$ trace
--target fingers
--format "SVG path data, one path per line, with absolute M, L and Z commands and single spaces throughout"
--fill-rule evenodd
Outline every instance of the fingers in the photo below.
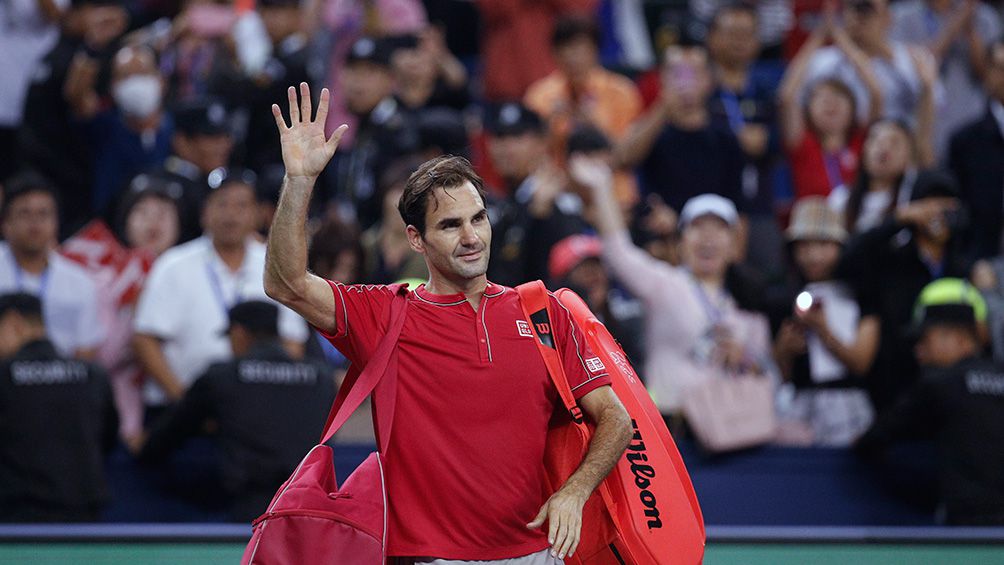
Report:
M 555 527 L 556 533 L 553 538 L 552 547 L 552 555 L 563 558 L 567 545 L 568 539 L 568 524 L 569 520 L 567 516 L 563 516 L 561 513 L 557 513 L 552 519 L 552 523 L 556 523 Z
M 300 87 L 301 110 L 300 114 L 303 121 L 308 122 L 312 122 L 312 103 L 310 97 L 309 85 L 305 82 L 301 82 Z
M 325 144 L 328 146 L 330 152 L 333 154 L 345 132 L 348 128 L 347 124 L 342 124 L 333 132 Z M 318 120 L 318 123 L 324 124 Z
M 581 533 L 581 523 L 579 520 L 575 520 L 569 524 L 567 542 L 566 546 L 563 551 L 559 552 L 559 557 L 563 558 L 566 556 L 572 556 L 576 550 L 579 544 Z
M 318 107 L 315 121 L 323 126 L 326 122 L 329 109 L 330 99 L 330 93 L 327 88 L 323 88 L 320 94 Z
M 288 96 L 290 120 L 292 128 L 300 121 L 300 114 L 297 97 L 296 87 L 290 86 L 287 92 Z
M 546 502 L 541 508 L 537 515 L 532 522 L 528 523 L 527 526 L 528 529 L 536 529 L 541 527 L 546 519 L 548 514 L 548 505 Z
M 281 112 L 281 110 L 278 104 L 273 104 L 271 109 L 278 129 L 281 134 L 289 129 L 286 124 Z

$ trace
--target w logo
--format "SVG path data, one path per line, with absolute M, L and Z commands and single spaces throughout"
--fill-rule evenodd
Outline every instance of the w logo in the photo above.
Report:
M 536 323 L 535 326 L 538 333 L 543 335 L 550 334 L 551 332 L 549 323 Z

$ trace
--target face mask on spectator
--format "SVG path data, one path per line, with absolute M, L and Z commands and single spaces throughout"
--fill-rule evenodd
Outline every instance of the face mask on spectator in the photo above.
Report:
M 118 82 L 113 89 L 113 98 L 120 109 L 129 116 L 143 118 L 150 116 L 160 107 L 162 95 L 162 86 L 160 78 L 156 75 L 133 75 Z

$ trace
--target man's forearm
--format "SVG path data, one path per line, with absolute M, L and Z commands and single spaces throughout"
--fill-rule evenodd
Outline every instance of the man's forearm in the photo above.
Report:
M 667 107 L 664 101 L 658 100 L 649 111 L 638 120 L 628 133 L 624 140 L 615 147 L 614 158 L 616 168 L 631 168 L 642 162 L 651 150 L 656 140 L 666 125 Z
M 600 414 L 587 454 L 577 470 L 569 478 L 560 490 L 575 490 L 588 497 L 615 467 L 631 440 L 632 432 L 630 418 L 624 410 L 618 406 L 609 407 Z
M 285 177 L 279 201 L 268 236 L 264 280 L 264 289 L 269 296 L 281 302 L 286 297 L 295 296 L 307 270 L 307 253 L 306 220 L 312 192 L 316 179 L 304 177 Z
M 155 337 L 147 335 L 138 334 L 133 337 L 134 349 L 140 364 L 147 374 L 151 376 L 164 391 L 167 397 L 173 400 L 180 399 L 184 392 L 184 387 L 180 381 L 171 369 L 162 351 L 160 341 Z

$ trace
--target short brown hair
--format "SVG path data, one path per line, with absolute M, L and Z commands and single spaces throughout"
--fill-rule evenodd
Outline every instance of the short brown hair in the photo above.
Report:
M 423 236 L 426 228 L 425 222 L 429 195 L 437 188 L 456 188 L 468 181 L 475 187 L 484 204 L 488 204 L 483 181 L 466 158 L 452 155 L 445 155 L 428 160 L 418 167 L 409 177 L 398 205 L 398 209 L 405 224 L 414 226 Z

